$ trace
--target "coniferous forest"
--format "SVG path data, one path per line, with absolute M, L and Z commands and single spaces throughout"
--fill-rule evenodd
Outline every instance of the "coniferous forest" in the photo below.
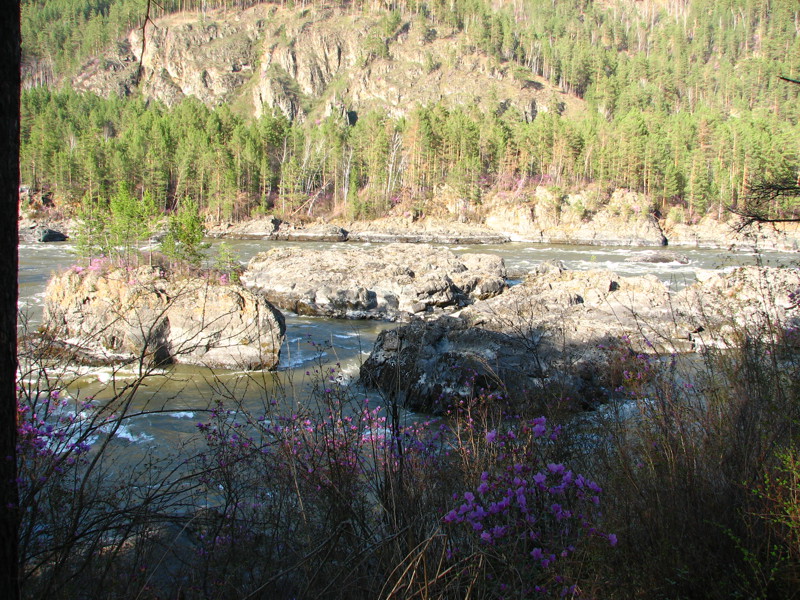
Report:
M 22 100 L 22 181 L 34 189 L 47 189 L 70 201 L 111 196 L 121 181 L 141 193 L 148 192 L 168 210 L 182 197 L 194 197 L 205 212 L 223 219 L 240 219 L 258 210 L 290 210 L 319 195 L 350 216 L 377 217 L 402 198 L 430 198 L 441 184 L 450 184 L 475 203 L 488 188 L 525 177 L 561 188 L 625 188 L 648 195 L 656 208 L 680 207 L 690 219 L 738 202 L 757 178 L 780 176 L 794 167 L 800 143 L 798 88 L 778 78 L 800 76 L 800 8 L 791 0 L 672 0 L 647 3 L 533 0 L 497 3 L 474 0 L 439 2 L 350 3 L 351 10 L 384 12 L 395 25 L 412 18 L 463 32 L 481 52 L 543 78 L 585 102 L 578 116 L 567 117 L 556 111 L 543 112 L 528 123 L 513 111 L 488 113 L 471 106 L 417 105 L 403 119 L 372 111 L 352 125 L 334 115 L 318 125 L 291 123 L 278 114 L 251 119 L 223 105 L 214 110 L 191 98 L 171 109 L 135 96 L 106 99 L 72 91 L 65 76 L 144 19 L 142 4 L 133 0 L 24 0 L 23 5 L 23 45 L 26 86 Z M 255 2 L 173 0 L 161 3 L 156 12 L 221 8 L 236 12 Z
M 16 370 L 16 475 L 8 486 L 20 497 L 5 504 L 18 528 L 19 591 L 24 598 L 496 599 L 501 598 L 791 599 L 800 597 L 800 276 L 797 268 L 772 268 L 756 234 L 740 244 L 720 217 L 747 206 L 761 190 L 761 215 L 800 226 L 800 2 L 793 0 L 22 0 L 20 195 L 23 233 L 60 234 L 49 227 L 66 224 L 74 244 L 20 244 L 38 265 L 19 278 L 39 284 L 64 248 L 81 258 L 17 306 L 41 311 L 41 322 L 21 314 Z M 601 225 L 631 246 L 604 237 L 542 237 L 507 271 L 502 254 L 462 252 L 472 241 L 385 245 L 396 223 L 433 234 L 486 229 L 499 212 L 504 224 L 527 218 L 534 227 Z M 245 64 L 224 59 L 231 86 L 211 99 L 212 85 L 175 85 L 159 97 L 168 43 L 187 42 L 175 62 L 205 81 L 223 37 L 250 16 Z M 347 70 L 328 69 L 312 94 L 280 59 L 302 53 L 332 56 L 346 46 Z M 220 243 L 208 258 L 206 235 L 234 233 L 232 222 L 268 215 L 251 226 L 259 253 L 243 268 L 236 250 Z M 316 241 L 374 225 L 374 238 L 310 249 L 261 232 L 273 227 Z M 324 20 L 342 45 L 294 47 L 300 35 Z M 614 245 L 566 265 L 566 245 Z M 441 85 L 433 95 L 400 94 L 398 81 Z M 368 85 L 413 61 L 419 77 Z M 643 250 L 641 241 L 697 246 L 701 251 Z M 708 260 L 700 233 L 708 222 L 719 234 Z M 470 224 L 435 231 L 443 209 Z M 676 243 L 665 224 L 698 224 Z M 265 82 L 289 93 L 255 100 Z M 608 269 L 623 262 L 636 276 L 619 276 Z M 165 39 L 168 27 L 193 34 Z M 145 60 L 142 38 L 157 49 Z M 98 73 L 108 87 L 85 84 Z

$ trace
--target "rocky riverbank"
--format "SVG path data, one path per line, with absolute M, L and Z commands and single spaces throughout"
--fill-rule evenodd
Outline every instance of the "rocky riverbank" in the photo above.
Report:
M 700 218 L 688 214 L 680 207 L 673 207 L 663 216 L 646 196 L 621 189 L 602 194 L 595 191 L 584 191 L 562 194 L 549 187 L 528 185 L 522 182 L 515 190 L 489 190 L 479 202 L 468 202 L 446 186 L 438 191 L 436 198 L 417 204 L 406 202 L 393 207 L 386 216 L 369 220 L 354 221 L 322 211 L 315 217 L 300 215 L 288 221 L 272 215 L 235 222 L 207 222 L 207 236 L 217 238 L 325 242 L 465 244 L 500 244 L 511 241 L 524 241 L 551 245 L 644 246 L 658 247 L 662 246 L 793 252 L 800 250 L 800 223 L 755 225 L 739 232 L 737 218 L 724 211 Z M 18 226 L 22 241 L 60 241 L 61 237 L 42 237 L 43 230 L 53 230 L 67 235 L 74 234 L 75 222 L 63 219 L 58 210 L 42 209 L 23 218 Z
M 392 216 L 366 221 L 350 221 L 335 219 L 290 224 L 273 217 L 235 223 L 214 224 L 209 230 L 209 236 L 219 238 L 335 242 L 466 244 L 502 244 L 513 240 L 555 245 L 640 246 L 662 247 L 666 246 L 758 251 L 796 252 L 800 247 L 800 224 L 757 225 L 738 232 L 736 220 L 720 221 L 707 216 L 694 224 L 679 223 L 666 218 L 657 219 L 652 213 L 639 213 L 613 206 L 604 208 L 591 216 L 586 216 L 578 202 L 575 209 L 548 209 L 546 203 L 508 203 L 496 202 L 482 207 L 481 213 L 462 223 L 452 215 L 417 218 L 410 216 Z
M 608 270 L 569 271 L 559 264 L 542 263 L 515 286 L 508 287 L 504 263 L 498 256 L 474 253 L 457 256 L 449 250 L 424 244 L 386 244 L 368 248 L 340 245 L 328 250 L 275 248 L 252 258 L 238 286 L 196 277 L 169 278 L 157 268 L 120 269 L 101 263 L 72 268 L 52 279 L 46 291 L 45 326 L 52 336 L 78 351 L 79 358 L 108 363 L 139 358 L 159 363 L 172 361 L 228 368 L 271 368 L 276 366 L 285 329 L 280 309 L 327 318 L 402 320 L 407 324 L 381 334 L 360 372 L 362 382 L 414 410 L 437 413 L 454 398 L 472 393 L 477 388 L 507 392 L 517 398 L 567 397 L 586 406 L 603 400 L 614 386 L 607 348 L 626 344 L 624 352 L 662 355 L 734 347 L 752 335 L 766 340 L 781 328 L 798 328 L 799 270 L 745 266 L 728 272 L 700 273 L 698 282 L 675 292 L 654 276 L 622 277 Z M 682 255 L 670 251 L 656 251 L 651 260 L 678 260 Z

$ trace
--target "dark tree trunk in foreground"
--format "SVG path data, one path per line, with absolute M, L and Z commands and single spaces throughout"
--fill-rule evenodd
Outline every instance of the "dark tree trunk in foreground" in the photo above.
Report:
M 18 229 L 19 147 L 20 74 L 20 0 L 2 0 L 0 4 L 0 447 L 0 587 L 4 598 L 19 599 L 18 555 L 18 496 L 16 482 L 16 401 L 17 285 L 18 257 L 17 253 Z

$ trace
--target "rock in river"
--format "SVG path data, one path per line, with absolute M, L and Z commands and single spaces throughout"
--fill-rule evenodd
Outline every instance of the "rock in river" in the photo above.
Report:
M 131 360 L 139 357 L 158 363 L 175 362 L 225 368 L 266 369 L 276 367 L 285 331 L 283 315 L 261 297 L 238 285 L 222 284 L 198 277 L 166 278 L 158 268 L 144 267 L 130 270 L 108 267 L 95 261 L 89 268 L 75 267 L 52 278 L 47 287 L 45 305 L 45 326 L 56 339 L 65 341 L 84 359 L 109 363 Z
M 553 264 L 543 265 L 522 283 L 497 296 L 476 303 L 451 316 L 428 322 L 417 322 L 382 332 L 360 373 L 362 383 L 380 389 L 384 395 L 414 410 L 437 413 L 480 389 L 505 393 L 518 401 L 548 401 L 566 398 L 589 405 L 602 401 L 614 384 L 611 346 L 624 352 L 670 355 L 675 352 L 704 351 L 712 347 L 731 348 L 751 335 L 766 340 L 781 333 L 781 327 L 797 328 L 800 318 L 797 299 L 800 288 L 800 272 L 796 269 L 742 268 L 714 275 L 674 294 L 655 277 L 621 277 L 606 270 L 570 271 Z
M 256 290 L 277 306 L 301 314 L 340 318 L 372 318 L 393 320 L 405 318 L 412 314 L 431 312 L 438 307 L 457 307 L 499 294 L 505 287 L 505 268 L 501 257 L 483 254 L 466 254 L 457 256 L 449 250 L 422 244 L 390 244 L 372 248 L 344 248 L 332 250 L 317 250 L 298 248 L 276 248 L 257 255 L 249 263 L 241 281 L 249 288 Z
M 59 231 L 47 228 L 41 228 L 37 230 L 37 238 L 39 242 L 47 243 L 54 242 L 62 242 L 68 240 L 68 236 L 63 233 Z

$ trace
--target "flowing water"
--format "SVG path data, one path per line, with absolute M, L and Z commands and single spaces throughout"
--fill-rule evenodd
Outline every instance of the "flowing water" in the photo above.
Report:
M 287 332 L 277 373 L 216 372 L 180 365 L 165 370 L 138 393 L 134 409 L 147 408 L 150 414 L 130 420 L 115 435 L 132 444 L 174 443 L 193 432 L 211 398 L 234 396 L 254 410 L 274 394 L 287 395 L 300 405 L 306 401 L 314 369 L 337 364 L 334 385 L 345 384 L 357 376 L 360 363 L 368 354 L 378 334 L 394 324 L 371 321 L 347 321 L 308 317 L 286 314 Z M 606 268 L 624 276 L 654 274 L 676 290 L 694 282 L 698 272 L 733 268 L 742 265 L 761 264 L 771 266 L 796 264 L 797 255 L 775 253 L 729 252 L 718 250 L 682 248 L 669 249 L 687 260 L 661 263 L 636 262 L 654 252 L 653 248 L 581 246 L 559 246 L 517 242 L 497 245 L 449 246 L 455 253 L 476 252 L 497 254 L 503 258 L 512 278 L 518 278 L 544 261 L 561 261 L 570 269 Z M 20 313 L 33 329 L 40 323 L 45 285 L 51 274 L 76 262 L 71 243 L 32 243 L 19 245 Z M 110 393 L 109 383 L 120 385 L 136 378 L 136 373 L 107 368 L 82 369 L 69 390 L 70 395 L 84 397 L 95 395 L 100 399 Z M 227 239 L 226 243 L 245 264 L 256 253 L 278 246 L 300 246 L 304 248 L 336 248 L 336 243 L 299 243 Z M 348 247 L 379 247 L 378 245 L 348 243 Z

